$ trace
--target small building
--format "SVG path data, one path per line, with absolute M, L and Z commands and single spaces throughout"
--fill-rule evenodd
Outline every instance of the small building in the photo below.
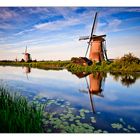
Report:
M 74 57 L 71 59 L 72 63 L 78 64 L 84 66 L 93 64 L 92 63 L 92 61 L 85 57 L 81 57 L 77 58 L 78 57 Z

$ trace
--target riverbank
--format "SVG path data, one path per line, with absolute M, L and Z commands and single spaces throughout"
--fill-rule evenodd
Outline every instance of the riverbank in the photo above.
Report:
M 36 68 L 48 70 L 49 69 L 67 69 L 67 70 L 72 72 L 73 73 L 82 72 L 91 73 L 96 71 L 105 72 L 136 72 L 140 72 L 140 59 L 134 56 L 130 53 L 125 55 L 119 59 L 117 59 L 113 61 L 104 61 L 100 63 L 93 63 L 92 65 L 88 66 L 89 65 L 84 66 L 79 64 L 74 63 L 70 60 L 64 61 L 47 61 L 29 62 L 23 62 L 5 61 L 0 61 L 0 65 L 3 66 L 24 66 Z

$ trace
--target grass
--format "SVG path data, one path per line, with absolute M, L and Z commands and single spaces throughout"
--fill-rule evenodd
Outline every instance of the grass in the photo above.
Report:
M 49 69 L 58 69 L 56 70 L 63 69 L 68 69 L 66 70 L 73 72 L 71 73 L 84 72 L 91 73 L 95 71 L 114 72 L 140 72 L 140 59 L 136 57 L 131 53 L 129 53 L 120 58 L 113 61 L 112 62 L 104 61 L 100 63 L 94 63 L 90 66 L 84 66 L 74 63 L 73 62 L 69 60 L 65 61 L 45 61 L 31 62 L 25 63 L 27 62 L 23 62 L 5 61 L 0 61 L 0 65 L 5 66 L 9 65 L 10 66 L 25 66 L 42 69 L 48 70 Z
M 31 62 L 22 62 L 8 61 L 0 61 L 0 65 L 5 66 L 24 66 L 36 68 L 48 70 L 51 69 L 58 69 L 56 70 L 61 69 L 65 68 L 66 65 L 70 63 L 70 61 L 45 61 Z
M 130 72 L 140 72 L 140 59 L 136 57 L 131 53 L 127 54 L 126 54 L 122 57 L 111 62 L 105 61 L 100 62 L 102 63 L 94 63 L 90 66 L 84 66 L 73 63 L 70 63 L 66 66 L 68 70 L 74 72 L 72 73 L 77 72 L 81 72 L 85 71 L 83 72 L 91 73 L 95 71 L 113 72 L 123 72 L 121 73 Z
M 9 91 L 2 87 L 0 87 L 0 132 L 3 133 L 38 133 L 43 132 L 41 121 L 42 117 L 42 110 L 40 107 L 39 109 L 35 108 L 34 104 L 29 104 L 25 98 L 21 96 L 14 94 L 15 95 L 11 95 Z

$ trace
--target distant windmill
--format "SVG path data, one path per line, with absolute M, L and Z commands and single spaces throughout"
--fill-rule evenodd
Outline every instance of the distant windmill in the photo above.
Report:
M 26 75 L 27 80 L 29 80 L 28 74 L 31 72 L 31 68 L 29 67 L 23 67 L 21 68 L 25 71 L 24 72 Z
M 108 60 L 106 50 L 105 46 L 106 47 L 105 39 L 106 35 L 96 35 L 94 34 L 95 30 L 95 28 L 97 21 L 97 17 L 98 13 L 96 11 L 95 15 L 92 28 L 90 36 L 83 36 L 78 39 L 81 40 L 85 40 L 89 39 L 88 44 L 87 51 L 86 49 L 85 57 L 86 57 L 90 46 L 89 58 L 91 61 L 100 62 L 103 60 Z
M 27 54 L 27 47 L 26 45 L 25 52 L 21 54 L 24 54 L 24 61 L 26 62 L 30 62 L 31 60 L 31 56 L 28 52 Z
M 16 55 L 15 62 L 18 62 L 17 56 Z

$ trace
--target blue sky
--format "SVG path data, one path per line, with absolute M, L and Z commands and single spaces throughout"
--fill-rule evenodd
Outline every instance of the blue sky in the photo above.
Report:
M 24 52 L 26 44 L 28 47 L 28 52 L 32 54 L 32 59 L 45 60 L 60 60 L 69 59 L 75 56 L 84 56 L 87 46 L 87 41 L 78 41 L 79 37 L 85 35 L 90 35 L 93 18 L 96 11 L 99 12 L 97 25 L 95 34 L 99 35 L 102 34 L 106 34 L 107 49 L 108 57 L 111 58 L 121 57 L 124 53 L 133 52 L 134 55 L 140 57 L 140 7 L 1 7 L 0 10 L 0 59 L 11 59 L 11 60 L 16 58 L 20 59 L 23 57 L 22 53 Z

